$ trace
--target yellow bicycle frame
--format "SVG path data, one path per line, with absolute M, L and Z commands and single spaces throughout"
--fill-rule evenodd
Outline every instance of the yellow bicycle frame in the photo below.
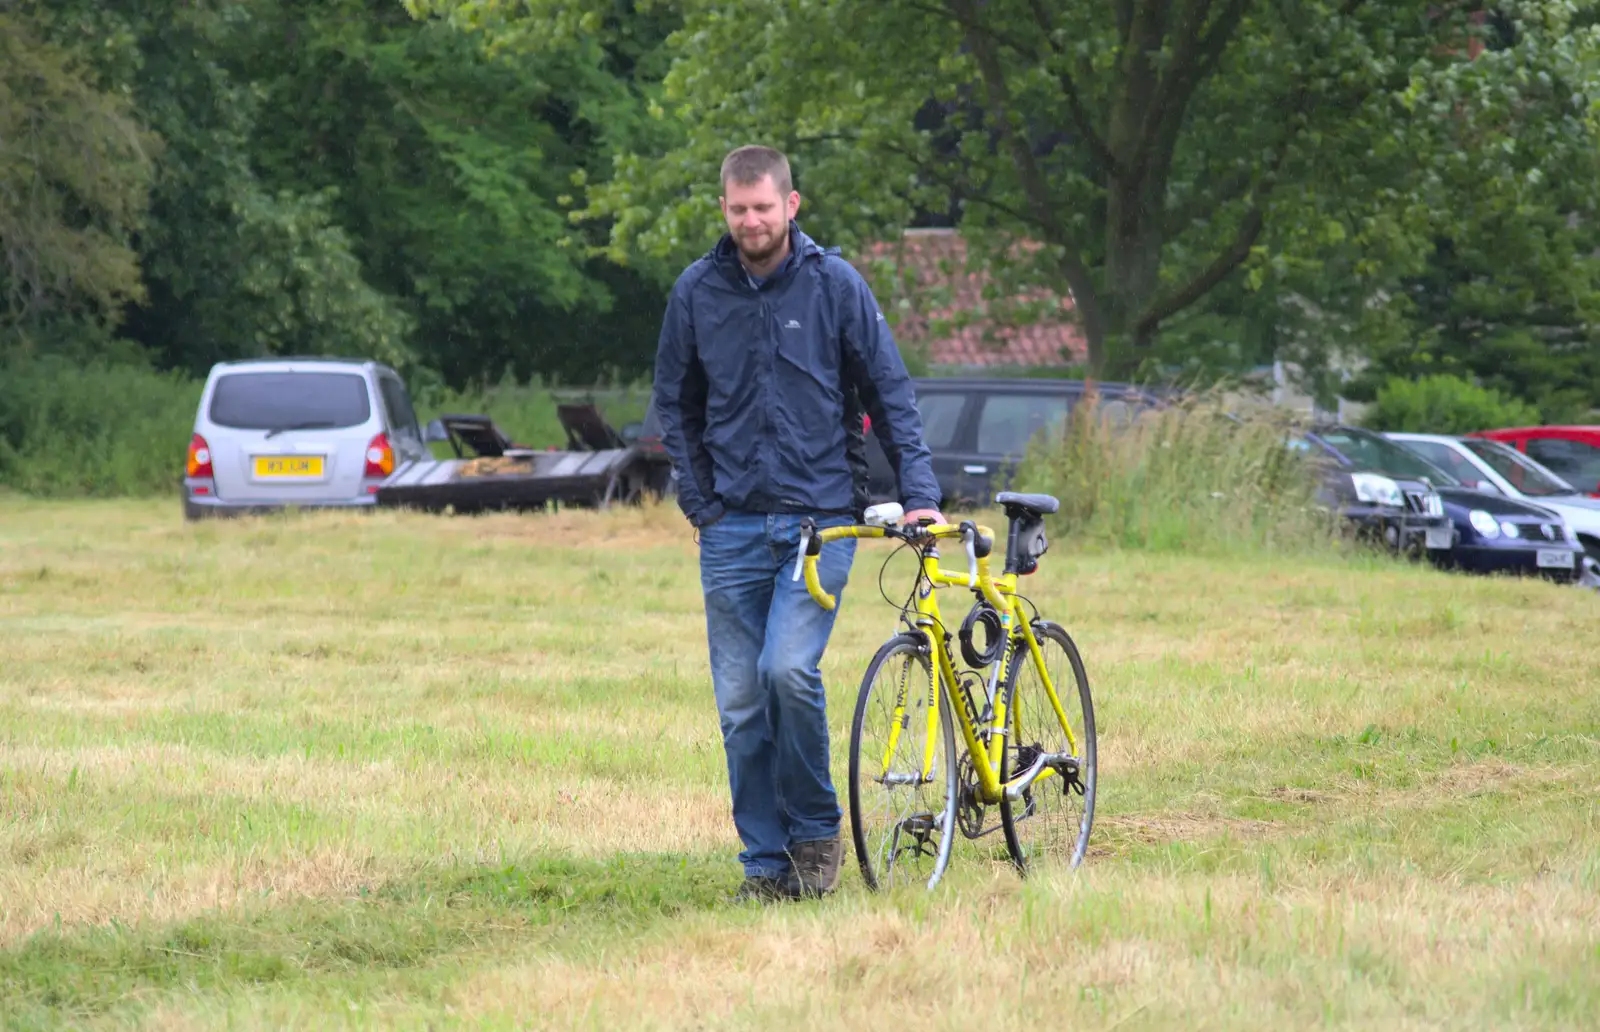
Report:
M 921 549 L 922 572 L 934 589 L 945 587 L 976 588 L 999 612 L 1006 643 L 991 675 L 994 708 L 991 725 L 984 727 L 972 695 L 957 678 L 937 600 L 937 589 L 919 593 L 915 601 L 915 627 L 925 638 L 938 667 L 938 679 L 957 718 L 978 779 L 978 796 L 985 805 L 999 804 L 1007 786 L 1021 780 L 1023 773 L 1002 784 L 999 778 L 1004 743 L 1008 733 L 1006 706 L 1000 691 L 1002 666 L 1010 655 L 1021 655 L 1015 643 L 1024 642 L 1067 740 L 1069 750 L 1076 754 L 1078 746 L 1029 621 L 1024 616 L 1022 600 L 1016 594 L 1017 574 L 1005 574 L 997 580 L 990 575 L 990 555 L 976 558 L 976 577 L 941 569 L 936 547 Z M 832 611 L 837 600 L 823 589 L 817 573 L 818 554 L 806 554 L 803 571 L 807 590 L 819 606 Z M 882 526 L 847 526 L 822 529 L 815 534 L 822 543 L 845 538 L 869 539 L 889 537 Z M 921 775 L 926 780 L 931 776 L 937 743 L 938 705 L 929 705 Z M 883 767 L 885 775 L 897 745 L 904 720 L 905 697 L 898 697 Z M 965 531 L 959 525 L 937 524 L 921 528 L 925 541 L 961 536 Z M 991 529 L 979 526 L 976 531 L 991 542 L 997 541 Z M 1014 715 L 1012 735 L 1020 730 L 1020 715 Z M 1047 767 L 1038 777 L 1054 776 L 1055 772 Z

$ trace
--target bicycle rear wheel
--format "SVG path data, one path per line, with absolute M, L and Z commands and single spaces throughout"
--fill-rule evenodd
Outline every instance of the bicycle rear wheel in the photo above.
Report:
M 907 883 L 932 889 L 944 872 L 951 853 L 955 823 L 957 775 L 954 732 L 949 704 L 940 704 L 937 669 L 924 638 L 903 633 L 885 643 L 874 656 L 863 678 L 852 725 L 848 775 L 853 844 L 864 880 L 873 891 Z M 929 729 L 930 705 L 937 706 L 937 728 Z M 930 744 L 932 762 L 927 779 L 922 774 Z
M 1071 744 L 1025 642 L 1019 641 L 1013 650 L 1004 693 L 1009 733 L 999 772 L 1002 782 L 1029 768 L 1041 754 L 1066 755 L 1053 764 L 1017 798 L 1004 797 L 1000 803 L 1003 828 L 1013 862 L 1023 874 L 1041 865 L 1065 860 L 1075 869 L 1083 860 L 1092 828 L 1097 786 L 1097 742 L 1093 706 L 1088 678 L 1077 646 L 1062 627 L 1043 620 L 1032 625 L 1045 667 L 1072 735 Z

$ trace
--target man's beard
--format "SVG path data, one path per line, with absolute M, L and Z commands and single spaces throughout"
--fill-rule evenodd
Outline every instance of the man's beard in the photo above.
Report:
M 747 247 L 741 236 L 735 235 L 736 245 L 744 262 L 749 265 L 760 265 L 774 257 L 787 241 L 787 233 L 779 232 L 771 235 L 770 241 L 759 250 L 753 250 Z

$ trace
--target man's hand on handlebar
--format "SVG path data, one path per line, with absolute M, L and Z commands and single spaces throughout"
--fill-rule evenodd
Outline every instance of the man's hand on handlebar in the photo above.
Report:
M 913 510 L 905 513 L 902 519 L 902 526 L 914 526 L 926 520 L 929 524 L 946 524 L 945 518 L 937 509 L 930 508 Z

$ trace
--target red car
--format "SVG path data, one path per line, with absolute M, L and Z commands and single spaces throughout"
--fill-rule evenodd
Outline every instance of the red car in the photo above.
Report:
M 1513 428 L 1474 432 L 1466 436 L 1486 438 L 1503 442 L 1516 448 L 1572 484 L 1578 491 L 1593 497 L 1600 497 L 1600 426 L 1544 426 Z

